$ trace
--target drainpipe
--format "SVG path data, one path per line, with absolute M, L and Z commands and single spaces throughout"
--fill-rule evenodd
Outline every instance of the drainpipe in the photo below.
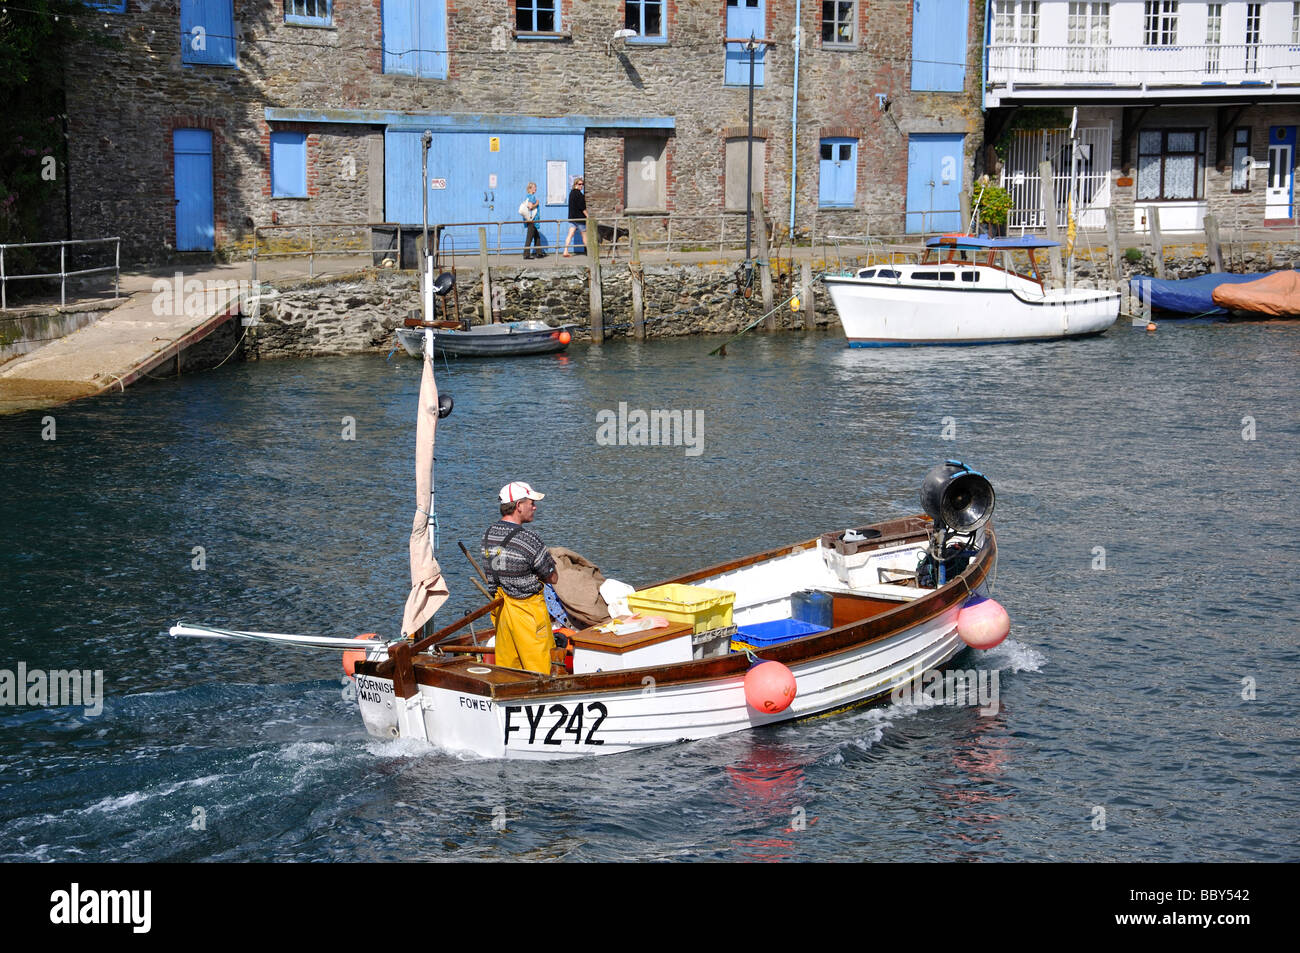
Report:
M 789 233 L 791 244 L 794 239 L 796 199 L 797 167 L 797 113 L 800 49 L 802 37 L 801 0 L 796 1 L 796 22 L 794 34 L 794 76 L 792 106 L 791 159 L 791 171 Z

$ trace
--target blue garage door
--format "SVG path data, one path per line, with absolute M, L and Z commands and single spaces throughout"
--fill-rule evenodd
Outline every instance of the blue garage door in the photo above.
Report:
M 531 133 L 435 132 L 429 155 L 429 224 L 492 222 L 487 229 L 490 247 L 496 248 L 497 224 L 502 222 L 501 247 L 521 249 L 524 239 L 524 225 L 517 211 L 530 181 L 538 183 L 539 220 L 567 218 L 567 192 L 573 177 L 583 173 L 583 133 L 545 134 Z M 385 138 L 385 195 L 386 219 L 406 225 L 419 225 L 422 217 L 420 139 L 423 129 L 388 129 Z M 477 226 L 472 224 L 446 229 L 442 235 L 453 240 L 458 251 L 478 248 Z M 551 169 L 563 174 L 562 198 L 547 205 L 547 172 L 550 163 L 564 163 Z M 548 245 L 556 241 L 557 225 L 542 222 L 540 229 Z M 565 229 L 558 233 L 562 243 Z
M 201 251 L 214 249 L 214 217 L 212 135 L 210 131 L 199 129 L 178 129 L 173 131 L 174 165 L 174 190 L 176 222 L 176 248 L 181 251 Z
M 964 136 L 947 134 L 918 134 L 909 136 L 906 230 L 910 233 L 956 232 L 963 228 L 960 211 Z

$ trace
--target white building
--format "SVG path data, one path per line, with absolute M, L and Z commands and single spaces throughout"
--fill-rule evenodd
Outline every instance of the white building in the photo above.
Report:
M 1300 2 L 1185 2 L 1181 0 L 1113 0 L 1109 2 L 1070 2 L 1066 0 L 990 0 L 988 8 L 984 103 L 987 111 L 987 140 L 1002 160 L 1001 178 L 1018 202 L 1011 229 L 1041 227 L 1038 163 L 1045 158 L 1054 160 L 1057 193 L 1063 205 L 1070 155 L 1065 127 L 1072 107 L 1079 107 L 1082 224 L 1102 228 L 1106 207 L 1116 208 L 1121 228 L 1146 229 L 1153 209 L 1160 209 L 1160 224 L 1167 231 L 1199 229 L 1208 210 L 1228 224 L 1258 225 L 1293 221 L 1295 213 L 1293 175 L 1300 110 Z

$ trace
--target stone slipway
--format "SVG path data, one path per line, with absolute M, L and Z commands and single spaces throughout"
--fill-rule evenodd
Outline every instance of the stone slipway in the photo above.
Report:
M 167 308 L 162 316 L 154 312 L 159 295 L 152 290 L 152 278 L 134 275 L 135 292 L 121 305 L 95 323 L 0 366 L 0 414 L 43 409 L 125 387 L 159 367 L 176 360 L 178 355 L 228 321 L 239 309 L 239 292 L 232 288 L 204 295 L 204 307 L 194 314 L 186 314 L 184 307 Z M 236 268 L 217 268 L 184 274 L 184 281 L 227 282 L 239 280 Z

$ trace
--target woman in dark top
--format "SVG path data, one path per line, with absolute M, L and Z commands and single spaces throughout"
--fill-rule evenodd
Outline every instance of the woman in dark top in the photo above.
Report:
M 580 235 L 580 246 L 585 246 L 586 201 L 582 190 L 584 186 L 584 179 L 580 177 L 575 179 L 568 200 L 568 215 L 571 225 L 566 239 L 563 257 L 572 257 L 570 250 L 571 242 L 576 232 Z

